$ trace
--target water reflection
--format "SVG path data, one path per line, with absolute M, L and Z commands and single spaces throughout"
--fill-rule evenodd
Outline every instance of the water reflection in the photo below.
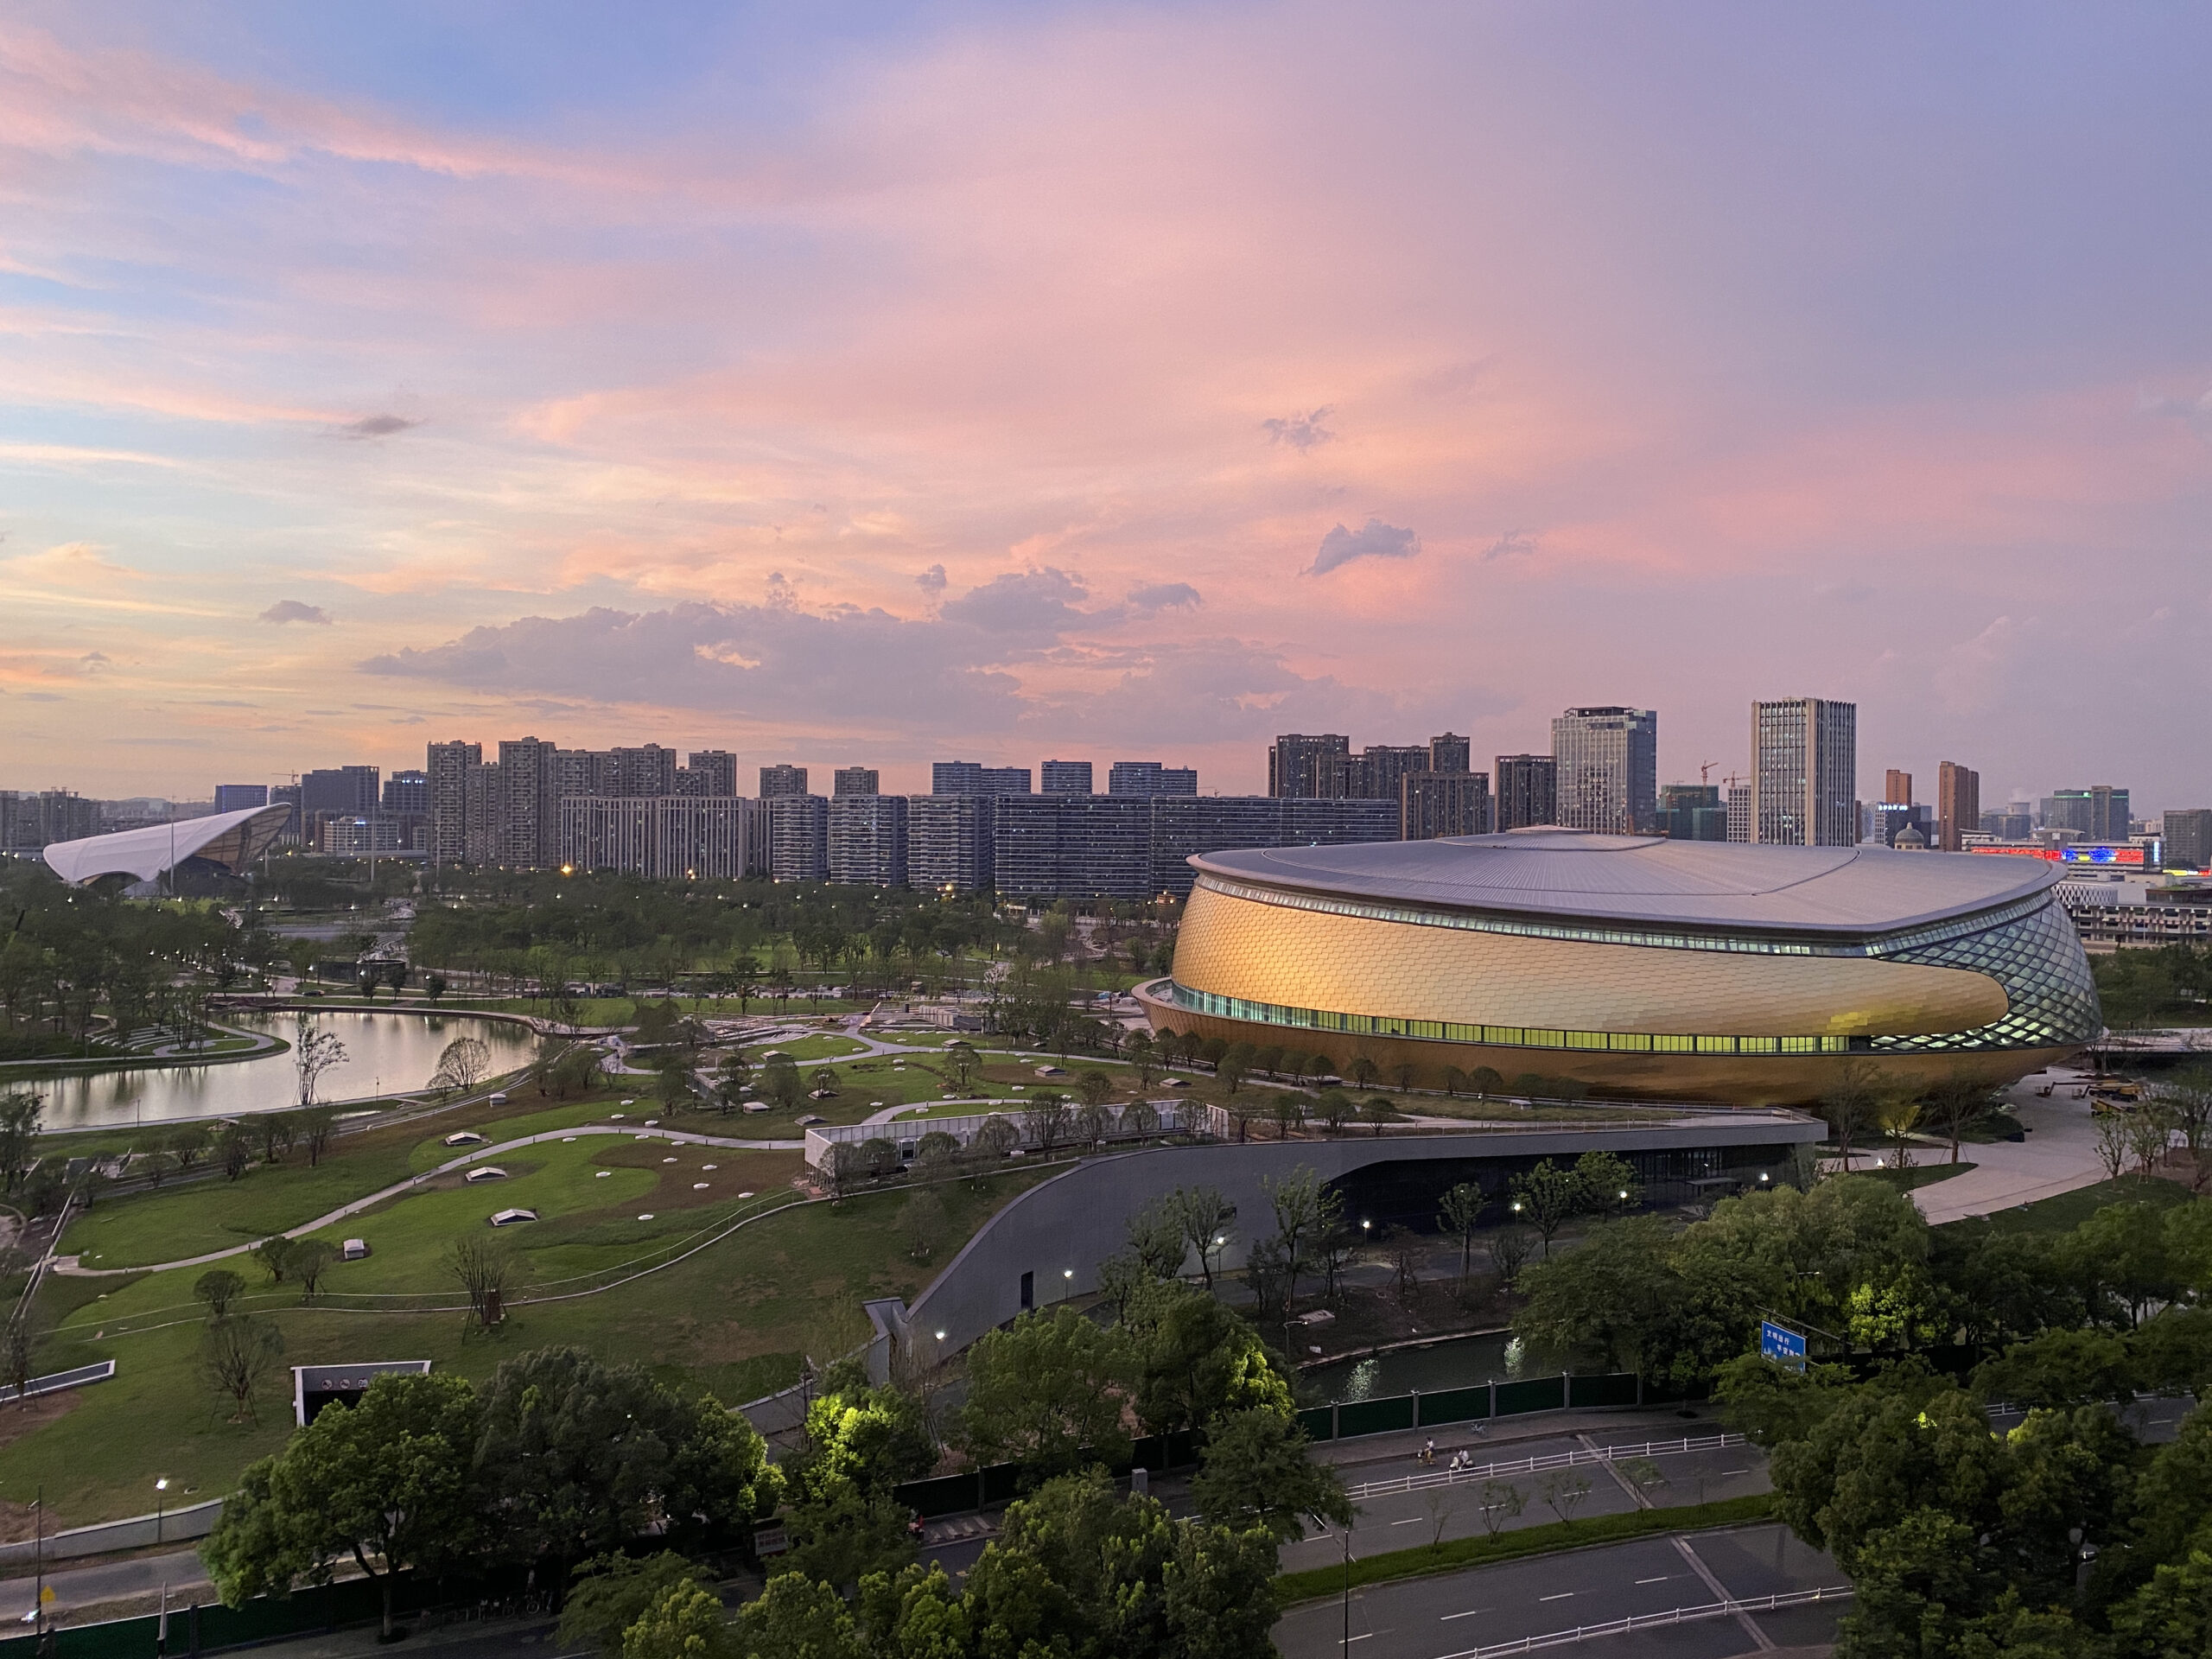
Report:
M 297 1084 L 289 1050 L 267 1057 L 228 1064 L 122 1071 L 38 1080 L 29 1084 L 46 1098 L 45 1123 L 52 1129 L 200 1119 L 287 1109 L 296 1103 Z M 462 1035 L 477 1038 L 491 1050 L 494 1071 L 511 1069 L 532 1052 L 536 1039 L 525 1026 L 465 1015 L 332 1012 L 317 1015 L 321 1027 L 335 1033 L 346 1046 L 347 1063 L 325 1074 L 318 1094 L 327 1102 L 374 1098 L 389 1092 L 424 1087 L 445 1046 Z M 295 1015 L 272 1013 L 226 1015 L 223 1023 L 290 1039 L 296 1026 Z
M 1517 1379 L 1525 1374 L 1529 1358 L 1522 1341 L 1502 1332 L 1448 1339 L 1428 1345 L 1349 1360 L 1302 1372 L 1298 1388 L 1300 1399 L 1319 1403 L 1399 1396 L 1417 1389 L 1426 1392 Z

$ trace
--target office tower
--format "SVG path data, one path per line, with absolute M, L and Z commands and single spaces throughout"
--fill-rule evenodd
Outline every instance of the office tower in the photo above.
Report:
M 561 803 L 563 864 L 580 870 L 613 870 L 658 879 L 735 879 L 769 873 L 766 804 L 733 796 L 645 798 L 570 797 Z
M 836 797 L 856 796 L 875 797 L 880 793 L 878 769 L 851 766 L 836 769 L 833 774 L 833 795 Z
M 808 794 L 808 768 L 786 764 L 779 764 L 759 768 L 759 795 L 763 799 L 804 797 Z
M 267 785 L 218 785 L 213 791 L 214 811 L 219 814 L 264 806 L 269 804 L 269 790 Z
M 1913 802 L 1912 775 L 1909 772 L 1891 767 L 1886 771 L 1883 804 L 1908 805 Z
M 1731 783 L 1726 791 L 1726 839 L 1731 842 L 1745 843 L 1751 840 L 1751 790 L 1750 785 Z
M 969 761 L 944 761 L 932 763 L 932 795 L 960 795 L 993 796 L 1030 793 L 1032 775 L 1027 767 L 988 767 Z
M 964 893 L 988 888 L 993 884 L 992 799 L 977 792 L 907 798 L 907 852 L 909 884 L 917 888 Z
M 1610 834 L 1649 833 L 1656 819 L 1656 712 L 1612 705 L 1570 709 L 1552 721 L 1557 822 L 1563 827 Z
M 1319 798 L 1328 792 L 1335 761 L 1350 753 L 1349 736 L 1340 734 L 1310 735 L 1292 734 L 1278 736 L 1268 753 L 1268 793 L 1274 797 Z
M 1411 841 L 1489 833 L 1491 815 L 1488 774 L 1477 772 L 1426 770 L 1405 773 L 1401 779 L 1399 839 Z
M 1429 741 L 1427 770 L 1441 773 L 1464 773 L 1471 771 L 1471 740 L 1464 736 L 1446 733 L 1433 737 Z
M 1495 760 L 1495 823 L 1499 831 L 1556 823 L 1556 771 L 1552 754 L 1498 755 Z
M 1090 761 L 1046 760 L 1040 764 L 1039 785 L 1042 793 L 1085 795 L 1092 793 L 1093 766 Z
M 467 858 L 467 777 L 481 766 L 481 744 L 454 741 L 428 745 L 427 767 L 429 830 L 429 849 L 435 863 L 457 863 Z
M 1108 793 L 1114 795 L 1163 795 L 1195 796 L 1198 792 L 1198 775 L 1194 768 L 1168 768 L 1157 761 L 1115 761 L 1109 771 Z
M 2034 823 L 2031 810 L 2027 803 L 2012 803 L 2005 809 L 1985 810 L 1981 816 L 1980 827 L 1983 832 L 2004 842 L 2025 842 L 2031 836 Z
M 827 857 L 828 880 L 836 883 L 897 887 L 908 886 L 910 869 L 909 839 L 909 803 L 905 796 L 854 793 L 838 794 L 829 802 Z
M 2063 828 L 2079 830 L 2081 838 L 2095 842 L 2122 842 L 2130 834 L 2130 791 L 2126 789 L 2107 785 L 2093 785 L 2084 790 L 2060 790 L 2044 801 L 2044 825 L 2048 828 Z
M 557 746 L 533 736 L 499 743 L 495 862 L 512 868 L 553 868 L 559 862 L 561 765 Z
M 1856 810 L 1855 704 L 1815 698 L 1754 702 L 1752 708 L 1751 836 L 1761 844 L 1851 846 L 1859 838 Z
M 1980 816 L 1978 772 L 1947 760 L 1939 765 L 1937 804 L 1937 832 L 1933 843 L 1940 851 L 1955 852 L 1963 849 L 1965 834 L 1980 831 Z
M 386 816 L 396 817 L 419 817 L 426 816 L 429 810 L 428 773 L 418 770 L 403 770 L 393 773 L 384 784 L 382 810 Z
M 326 817 L 372 817 L 378 811 L 380 768 L 369 766 L 347 766 L 308 772 L 301 776 L 302 809 L 309 821 Z
M 677 793 L 716 798 L 737 796 L 735 755 L 725 751 L 691 752 L 686 758 L 686 767 L 677 773 Z
M 1675 839 L 1717 842 L 1728 840 L 1728 811 L 1722 801 L 1720 785 L 1669 784 L 1661 791 L 1659 805 L 1660 833 Z
M 829 799 L 811 794 L 768 797 L 771 875 L 778 882 L 819 881 L 828 880 L 828 844 Z
M 2212 809 L 2169 809 L 2164 812 L 2163 825 L 2165 861 L 2170 867 L 2202 869 L 2212 863 Z

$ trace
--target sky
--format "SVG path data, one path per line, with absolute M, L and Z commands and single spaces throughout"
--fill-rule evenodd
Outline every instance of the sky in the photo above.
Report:
M 2164 5 L 1368 4 L 143 4 L 16 0 L 0 18 L 0 786 L 179 797 L 346 762 L 418 766 L 434 739 L 729 748 L 744 764 L 876 765 L 889 791 L 926 789 L 930 759 L 1146 758 L 1198 767 L 1206 789 L 1261 790 L 1274 733 L 1347 731 L 1356 746 L 1469 733 L 1477 756 L 1544 749 L 1561 708 L 1618 702 L 1658 709 L 1662 779 L 1745 772 L 1752 698 L 1821 695 L 1858 703 L 1862 794 L 1890 767 L 1976 766 L 1986 804 L 2096 782 L 2132 786 L 2139 810 L 2212 803 L 2212 124 L 2202 116 L 2212 11 Z

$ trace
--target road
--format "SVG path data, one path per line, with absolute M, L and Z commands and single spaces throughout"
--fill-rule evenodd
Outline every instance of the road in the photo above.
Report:
M 1719 1532 L 1658 1537 L 1356 1590 L 1349 1599 L 1349 1640 L 1343 1601 L 1312 1603 L 1285 1614 L 1273 1634 L 1284 1659 L 1319 1659 L 1351 1651 L 1360 1659 L 1447 1659 L 1481 1648 L 1673 1609 L 1845 1585 L 1842 1574 L 1829 1558 L 1802 1545 L 1777 1524 Z M 1722 1659 L 1758 1650 L 1810 1646 L 1833 1641 L 1836 1618 L 1847 1601 L 1817 1607 L 1726 1617 L 1646 1632 L 1590 1639 L 1577 1649 L 1594 1659 L 1665 1655 L 1667 1659 Z
M 67 1620 L 73 1610 L 144 1594 L 157 1594 L 164 1582 L 170 1586 L 173 1606 L 194 1599 L 205 1604 L 215 1599 L 205 1567 L 194 1549 L 189 1549 L 85 1566 L 48 1567 L 45 1581 L 56 1593 L 48 1611 Z M 36 1579 L 33 1573 L 0 1581 L 0 1627 L 12 1631 L 33 1607 Z

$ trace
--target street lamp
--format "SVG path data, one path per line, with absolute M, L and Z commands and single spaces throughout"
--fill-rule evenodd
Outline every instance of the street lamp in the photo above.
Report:
M 156 1530 L 155 1541 L 158 1544 L 162 1541 L 163 1523 L 165 1507 L 165 1492 L 169 1483 L 168 1478 L 159 1478 L 155 1483 L 157 1497 Z
M 1340 1529 L 1338 1535 L 1343 1554 L 1344 1573 L 1342 1599 L 1343 1614 L 1342 1652 L 1347 1656 L 1349 1652 L 1349 1605 L 1351 1553 L 1351 1529 L 1348 1526 Z M 1320 1530 L 1323 1536 L 1329 1535 L 1330 1529 L 1325 1519 L 1309 1511 L 1309 1517 Z

